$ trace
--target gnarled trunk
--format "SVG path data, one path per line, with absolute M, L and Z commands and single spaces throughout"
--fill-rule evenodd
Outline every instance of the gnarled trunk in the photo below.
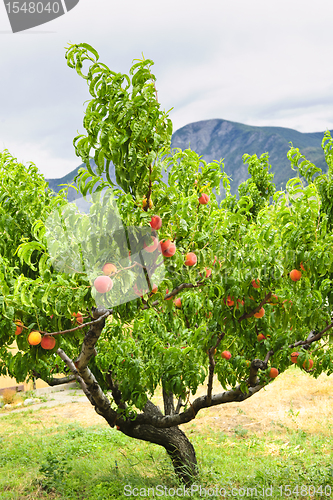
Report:
M 193 483 L 198 473 L 197 461 L 195 451 L 193 446 L 186 436 L 185 433 L 176 426 L 168 428 L 157 428 L 151 425 L 146 424 L 136 425 L 134 420 L 132 425 L 121 426 L 121 431 L 127 435 L 134 438 L 147 441 L 164 447 L 172 462 L 177 477 L 183 481 L 187 486 Z M 148 400 L 143 413 L 154 415 L 162 415 L 161 410 Z

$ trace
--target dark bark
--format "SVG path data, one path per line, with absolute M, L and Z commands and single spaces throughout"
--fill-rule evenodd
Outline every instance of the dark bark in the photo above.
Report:
M 120 426 L 120 430 L 125 434 L 131 437 L 159 445 L 164 447 L 172 462 L 176 475 L 187 485 L 192 484 L 198 474 L 197 462 L 194 447 L 183 432 L 176 426 L 169 428 L 161 429 L 148 424 L 137 425 L 135 421 L 130 423 L 128 422 Z M 161 412 L 152 402 L 148 401 L 144 409 L 144 413 L 148 420 L 153 417 L 164 417 Z
M 92 308 L 92 314 L 95 320 L 90 326 L 82 345 L 80 354 L 74 362 L 68 358 L 62 350 L 58 348 L 58 353 L 79 381 L 85 392 L 98 414 L 104 417 L 111 427 L 117 426 L 119 430 L 130 437 L 163 446 L 172 461 L 176 475 L 187 485 L 191 484 L 198 474 L 197 462 L 194 448 L 178 425 L 191 421 L 201 409 L 233 401 L 243 401 L 260 390 L 263 386 L 258 384 L 256 376 L 258 369 L 266 368 L 266 363 L 260 360 L 252 361 L 250 377 L 248 381 L 248 392 L 243 392 L 239 386 L 233 389 L 219 394 L 206 396 L 198 397 L 192 402 L 187 403 L 184 411 L 180 412 L 181 407 L 185 406 L 180 399 L 178 402 L 176 412 L 174 405 L 174 394 L 163 389 L 164 409 L 164 415 L 160 409 L 148 400 L 142 412 L 136 415 L 126 413 L 126 404 L 123 400 L 121 392 L 117 383 L 113 378 L 111 369 L 105 377 L 113 396 L 113 400 L 118 407 L 118 411 L 112 408 L 109 398 L 105 395 L 88 366 L 90 359 L 96 355 L 95 346 L 103 329 L 108 311 L 102 308 Z
M 68 375 L 68 376 L 60 378 L 52 378 L 47 380 L 48 385 L 52 386 L 56 386 L 67 383 L 75 381 L 76 379 L 74 375 Z

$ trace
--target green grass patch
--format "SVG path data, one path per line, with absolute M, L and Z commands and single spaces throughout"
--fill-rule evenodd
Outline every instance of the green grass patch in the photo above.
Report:
M 104 426 L 83 427 L 76 423 L 68 424 L 47 421 L 43 419 L 43 412 L 39 411 L 12 414 L 1 417 L 0 448 L 0 499 L 16 500 L 44 498 L 68 500 L 78 499 L 104 500 L 129 498 L 124 491 L 125 484 L 141 498 L 152 498 L 152 488 L 172 488 L 179 488 L 170 461 L 160 447 L 128 438 L 118 431 Z M 238 425 L 230 435 L 207 427 L 203 436 L 194 429 L 187 433 L 196 450 L 200 469 L 200 476 L 197 483 L 203 489 L 190 498 L 203 498 L 205 487 L 207 494 L 225 487 L 228 497 L 263 498 L 333 498 L 332 434 L 311 434 L 273 422 L 269 431 L 256 434 Z

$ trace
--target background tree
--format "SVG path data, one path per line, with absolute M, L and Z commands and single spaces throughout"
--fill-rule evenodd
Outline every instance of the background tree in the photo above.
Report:
M 332 202 L 332 139 L 326 132 L 323 145 L 329 170 L 325 177 L 292 147 L 288 157 L 306 182 L 299 177 L 289 180 L 286 192 L 276 192 L 269 171 L 268 155 L 244 157 L 249 166 L 250 179 L 240 188 L 238 200 L 230 195 L 229 183 L 221 162 L 206 163 L 192 150 L 168 152 L 172 129 L 167 113 L 160 111 L 150 60 L 139 61 L 130 69 L 130 76 L 114 73 L 98 60 L 98 53 L 87 44 L 70 45 L 67 51 L 67 63 L 87 80 L 92 98 L 87 107 L 84 123 L 87 133 L 74 139 L 76 152 L 87 163 L 87 170 L 80 171 L 76 184 L 84 195 L 95 193 L 89 215 L 79 214 L 63 195 L 53 197 L 33 165 L 26 169 L 6 152 L 1 155 L 1 231 L 7 238 L 1 247 L 1 371 L 22 380 L 37 374 L 46 381 L 51 381 L 53 371 L 65 364 L 77 379 L 98 414 L 126 435 L 163 446 L 171 458 L 177 475 L 189 484 L 198 473 L 194 448 L 179 426 L 195 418 L 201 409 L 251 397 L 294 363 L 317 378 L 321 372 L 332 374 L 332 273 L 333 269 L 331 220 Z M 128 252 L 140 239 L 134 229 L 121 260 L 114 251 L 119 219 L 125 228 L 145 228 L 141 255 L 152 256 L 148 266 Z M 164 412 L 151 402 L 151 397 L 162 386 Z M 218 191 L 221 178 L 227 193 L 219 207 L 213 190 Z M 27 339 L 32 329 L 41 332 L 42 342 L 32 346 Z M 107 171 L 111 160 L 115 165 L 118 187 L 112 185 Z M 136 269 L 141 266 L 148 288 L 138 287 Z M 154 287 L 152 270 L 163 269 L 158 285 Z M 14 356 L 6 349 L 16 339 L 20 351 Z M 97 176 L 90 170 L 89 160 L 93 153 L 98 168 Z M 57 341 L 52 348 L 43 348 L 43 339 L 53 337 Z M 102 292 L 94 281 L 99 274 L 108 287 Z M 162 169 L 170 167 L 167 186 L 161 180 Z M 117 288 L 127 297 L 134 293 L 136 300 L 120 300 Z M 198 386 L 206 383 L 206 395 L 196 396 Z M 215 393 L 216 378 L 223 387 L 223 392 Z M 86 75 L 81 71 L 85 62 L 90 63 Z M 116 266 L 103 273 L 104 263 Z M 116 297 L 118 303 L 112 306 L 108 297 Z M 104 171 L 108 177 L 106 183 L 100 176 Z M 24 326 L 18 328 L 14 320 L 20 320 Z

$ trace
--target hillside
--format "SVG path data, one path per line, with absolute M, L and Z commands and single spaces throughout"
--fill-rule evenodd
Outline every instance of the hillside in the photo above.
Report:
M 291 168 L 286 155 L 290 146 L 290 142 L 296 147 L 312 162 L 326 172 L 327 168 L 321 144 L 325 132 L 307 133 L 302 133 L 292 129 L 280 127 L 261 127 L 246 125 L 221 119 L 213 119 L 191 123 L 174 132 L 172 139 L 172 147 L 184 149 L 189 147 L 201 155 L 206 162 L 224 158 L 225 172 L 232 178 L 231 189 L 232 193 L 237 192 L 238 185 L 248 178 L 247 167 L 243 164 L 242 157 L 245 153 L 252 155 L 256 153 L 258 157 L 263 153 L 268 152 L 270 156 L 271 172 L 275 174 L 274 179 L 277 188 L 284 188 L 287 181 L 296 174 Z M 50 188 L 56 191 L 62 188 L 58 184 L 71 183 L 78 171 L 85 164 L 81 165 L 61 179 L 47 179 Z M 75 192 L 72 188 L 67 195 L 71 202 L 76 196 Z M 115 182 L 115 175 L 112 171 L 111 178 Z M 94 169 L 94 161 L 91 165 Z

